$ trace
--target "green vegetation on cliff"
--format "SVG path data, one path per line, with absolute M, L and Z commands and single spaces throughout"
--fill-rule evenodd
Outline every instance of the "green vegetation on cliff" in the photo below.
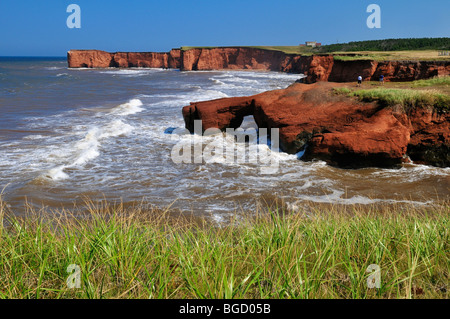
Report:
M 378 82 L 365 82 L 361 88 L 347 87 L 336 88 L 332 91 L 337 94 L 341 94 L 358 97 L 361 101 L 368 102 L 377 101 L 380 105 L 388 107 L 399 106 L 406 112 L 417 107 L 434 109 L 438 113 L 446 113 L 450 112 L 450 76 L 441 77 L 404 83 L 390 82 L 386 82 L 382 88 Z
M 358 41 L 354 41 L 347 43 L 330 44 L 315 48 L 296 45 L 294 46 L 233 46 L 236 47 L 246 47 L 259 48 L 269 50 L 275 50 L 284 52 L 288 54 L 311 54 L 326 53 L 347 52 L 370 51 L 406 51 L 429 50 L 450 51 L 450 38 L 446 37 L 440 38 L 403 38 L 378 40 Z M 187 50 L 195 48 L 218 48 L 211 46 L 201 46 L 197 47 L 185 46 L 180 48 L 183 50 Z
M 414 87 L 421 87 L 438 86 L 442 86 L 448 88 L 446 89 L 450 89 L 450 76 L 446 76 L 442 77 L 437 77 L 429 79 L 418 80 L 413 82 L 412 85 Z
M 408 38 L 390 39 L 378 40 L 360 41 L 338 44 L 325 45 L 317 49 L 318 52 L 328 53 L 335 52 L 362 51 L 391 51 L 414 50 L 450 50 L 450 38 L 445 37 L 441 38 Z
M 401 106 L 405 112 L 417 107 L 424 108 L 431 107 L 439 113 L 445 113 L 450 111 L 450 96 L 434 91 L 423 91 L 406 89 L 375 88 L 377 89 L 358 90 L 350 94 L 357 97 L 362 101 L 367 102 L 378 101 L 379 104 L 385 106 Z
M 195 47 L 193 46 L 184 46 L 180 48 L 182 49 L 180 50 L 185 51 L 193 49 L 204 49 L 227 48 L 251 48 L 267 50 L 280 51 L 287 54 L 294 54 L 309 55 L 313 53 L 313 48 L 309 47 L 291 46 L 234 46 L 222 47 L 200 46 Z
M 411 45 L 411 49 L 385 50 L 381 50 L 381 43 L 379 46 L 353 45 L 348 47 L 343 44 L 333 44 L 316 48 L 301 46 L 240 46 L 234 48 L 252 48 L 279 51 L 288 54 L 294 54 L 306 56 L 325 54 L 333 54 L 336 60 L 365 60 L 388 61 L 400 60 L 401 61 L 410 60 L 419 61 L 450 61 L 450 56 L 445 56 L 439 55 L 440 49 L 436 49 L 439 47 L 444 47 L 447 45 L 439 46 L 440 45 L 432 46 L 428 45 L 423 47 Z M 420 39 L 387 39 L 389 40 L 363 41 L 361 43 L 370 42 L 380 42 L 387 41 L 387 43 L 395 43 L 394 40 L 422 40 Z M 192 49 L 214 49 L 220 47 L 193 47 L 185 46 L 180 49 L 184 51 Z M 450 38 L 440 38 L 443 43 L 447 43 Z M 361 42 L 351 42 L 356 44 Z M 397 47 L 392 44 L 392 48 Z M 447 51 L 450 46 L 448 44 Z M 422 43 L 419 41 L 416 43 Z M 398 47 L 403 47 L 399 45 Z

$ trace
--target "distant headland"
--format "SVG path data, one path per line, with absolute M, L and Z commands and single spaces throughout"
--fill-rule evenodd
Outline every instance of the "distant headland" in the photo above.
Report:
M 450 57 L 440 54 L 450 48 L 450 38 L 394 39 L 370 41 L 351 42 L 346 44 L 320 45 L 311 45 L 312 42 L 296 46 L 224 47 L 184 47 L 173 49 L 169 52 L 117 52 L 113 53 L 97 50 L 72 50 L 67 53 L 68 64 L 69 68 L 172 68 L 184 71 L 207 70 L 258 70 L 294 73 L 302 73 L 306 75 L 305 83 L 313 83 L 318 81 L 353 82 L 360 74 L 364 81 L 377 80 L 382 73 L 387 81 L 410 81 L 448 75 L 450 74 Z

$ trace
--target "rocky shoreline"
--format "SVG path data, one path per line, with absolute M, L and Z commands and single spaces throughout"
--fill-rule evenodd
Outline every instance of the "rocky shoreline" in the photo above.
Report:
M 282 150 L 292 154 L 303 153 L 302 160 L 321 159 L 332 165 L 348 168 L 369 167 L 393 167 L 411 159 L 415 162 L 443 167 L 450 167 L 450 113 L 435 113 L 432 109 L 416 108 L 407 113 L 382 106 L 375 102 L 364 103 L 346 96 L 333 94 L 332 89 L 344 84 L 338 82 L 354 82 L 359 74 L 366 81 L 377 80 L 382 73 L 387 82 L 411 81 L 450 74 L 450 61 L 399 61 L 341 60 L 332 55 L 320 55 L 304 56 L 277 51 L 245 47 L 230 48 L 194 48 L 186 50 L 174 49 L 166 53 L 145 52 L 141 53 L 122 52 L 112 53 L 96 50 L 73 50 L 68 52 L 68 64 L 70 68 L 123 68 L 136 67 L 159 68 L 175 68 L 183 71 L 204 70 L 261 70 L 306 74 L 301 83 L 295 83 L 286 89 L 266 92 L 254 96 L 223 99 L 194 103 L 183 108 L 182 113 L 187 127 L 192 133 L 194 120 L 202 120 L 203 130 L 210 128 L 238 128 L 245 116 L 252 115 L 259 128 L 280 128 L 280 145 Z
M 334 94 L 333 89 L 343 84 L 336 83 L 319 82 L 314 84 L 296 83 L 285 89 L 266 92 L 254 96 L 218 99 L 218 100 L 193 103 L 182 110 L 187 129 L 194 132 L 194 120 L 201 120 L 203 129 L 216 128 L 223 130 L 227 128 L 239 128 L 245 116 L 252 115 L 259 128 L 279 128 L 280 149 L 291 154 L 304 153 L 301 159 L 307 161 L 315 159 L 323 160 L 332 165 L 345 168 L 378 167 L 392 167 L 408 161 L 408 156 L 413 162 L 445 167 L 450 166 L 450 113 L 439 114 L 430 109 L 418 108 L 408 113 L 397 111 L 393 108 L 380 106 L 377 102 L 365 103 L 346 96 Z

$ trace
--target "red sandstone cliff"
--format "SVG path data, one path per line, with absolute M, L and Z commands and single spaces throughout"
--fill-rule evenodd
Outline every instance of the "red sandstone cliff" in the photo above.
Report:
M 296 55 L 286 54 L 282 52 L 278 51 L 260 49 L 243 47 L 238 47 L 234 48 L 201 48 L 182 51 L 181 56 L 181 70 L 189 71 L 194 70 L 261 70 L 300 73 L 300 69 L 297 64 L 301 57 Z
M 438 114 L 428 109 L 417 109 L 412 111 L 408 118 L 411 137 L 407 152 L 411 159 L 416 162 L 425 164 L 430 163 L 437 166 L 444 167 L 450 166 L 450 113 Z
M 301 73 L 300 65 L 301 56 L 293 55 L 289 55 L 279 51 L 257 49 L 253 48 L 214 48 L 212 49 L 194 49 L 183 51 L 179 49 L 174 49 L 167 53 L 143 52 L 122 52 L 112 53 L 96 50 L 72 50 L 68 52 L 68 64 L 70 68 L 78 68 L 82 67 L 95 68 L 117 67 L 121 68 L 134 67 L 163 68 L 177 68 L 188 71 L 193 70 L 219 70 L 223 69 L 234 70 L 265 70 L 297 73 Z
M 194 120 L 202 120 L 203 129 L 214 128 L 225 129 L 229 127 L 236 128 L 240 126 L 244 116 L 253 115 L 258 127 L 269 128 L 279 128 L 281 148 L 285 151 L 294 154 L 305 149 L 303 160 L 320 159 L 334 165 L 344 167 L 391 166 L 401 163 L 407 153 L 412 159 L 421 162 L 441 166 L 450 166 L 449 150 L 450 142 L 450 115 L 438 115 L 424 109 L 419 109 L 409 115 L 397 112 L 389 108 L 383 108 L 374 103 L 361 103 L 351 98 L 331 94 L 331 89 L 338 84 L 318 83 L 312 85 L 295 84 L 284 90 L 271 91 L 248 97 L 230 98 L 194 103 L 183 108 L 183 116 L 188 130 L 193 131 Z
M 126 68 L 131 67 L 161 68 L 168 68 L 168 53 L 160 53 L 148 52 L 144 53 L 124 52 L 119 52 L 114 54 L 113 55 L 113 60 L 116 67 Z
M 68 64 L 70 68 L 79 68 L 83 67 L 90 68 L 98 68 L 117 67 L 122 68 L 135 67 L 158 68 L 180 68 L 180 49 L 174 49 L 167 53 L 145 52 L 123 52 L 109 53 L 104 51 L 94 50 L 72 50 L 67 53 Z
M 96 50 L 72 50 L 67 53 L 67 57 L 68 63 L 69 68 L 83 68 L 81 67 L 90 68 L 103 68 L 114 67 L 115 65 L 113 58 L 113 54 L 104 51 Z
M 349 60 L 343 61 L 335 58 L 331 55 L 316 55 L 307 57 L 307 61 L 303 63 L 302 71 L 308 76 L 304 80 L 305 83 L 313 83 L 319 81 L 342 82 L 355 82 L 360 74 L 364 81 L 377 81 L 382 73 L 386 81 L 411 81 L 421 79 L 431 78 L 437 76 L 450 75 L 450 62 L 446 61 L 382 61 L 380 62 L 372 60 Z
M 362 60 L 344 61 L 337 59 L 332 55 L 323 55 L 303 56 L 292 54 L 286 54 L 280 51 L 267 50 L 247 47 L 238 47 L 222 48 L 196 48 L 183 51 L 179 49 L 174 49 L 167 53 L 144 52 L 140 53 L 132 52 L 123 52 L 111 53 L 95 50 L 73 50 L 68 52 L 68 65 L 72 68 L 86 67 L 91 68 L 122 67 L 175 68 L 188 71 L 195 70 L 264 70 L 306 74 L 305 83 L 313 83 L 319 81 L 346 82 L 354 82 L 360 74 L 366 80 L 377 80 L 382 73 L 387 81 L 409 81 L 428 78 L 450 74 L 450 62 L 446 61 L 429 62 L 425 61 L 386 61 L 380 62 L 372 60 Z

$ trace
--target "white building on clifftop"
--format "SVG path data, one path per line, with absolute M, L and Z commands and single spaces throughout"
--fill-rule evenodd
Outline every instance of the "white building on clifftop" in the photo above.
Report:
M 300 46 L 315 47 L 320 47 L 321 45 L 322 44 L 315 41 L 306 41 L 305 44 L 300 44 Z

